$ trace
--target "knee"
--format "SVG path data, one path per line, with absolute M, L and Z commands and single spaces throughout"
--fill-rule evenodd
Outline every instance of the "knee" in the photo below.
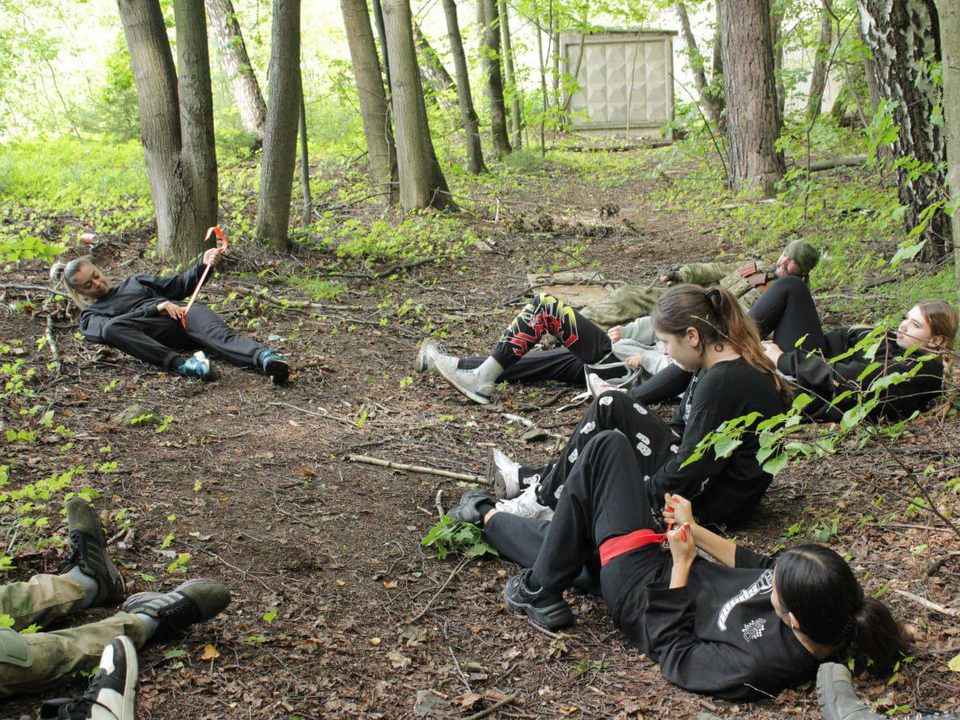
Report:
M 608 429 L 600 432 L 589 441 L 582 451 L 584 455 L 589 455 L 594 456 L 602 454 L 621 452 L 632 452 L 629 440 L 620 430 Z
M 632 398 L 626 393 L 618 390 L 608 390 L 600 395 L 595 402 L 596 406 L 596 414 L 599 421 L 609 427 L 633 402 Z
M 120 344 L 133 328 L 132 324 L 129 320 L 119 319 L 114 319 L 107 322 L 103 327 L 101 334 L 102 338 L 107 344 L 114 345 Z

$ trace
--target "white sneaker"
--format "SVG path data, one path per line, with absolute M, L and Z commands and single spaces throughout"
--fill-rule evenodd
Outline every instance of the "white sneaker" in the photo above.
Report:
M 525 517 L 551 519 L 554 513 L 553 509 L 539 503 L 536 494 L 539 484 L 531 484 L 523 492 L 513 499 L 498 501 L 495 508 L 499 511 Z
M 443 353 L 438 342 L 434 337 L 427 337 L 421 344 L 418 350 L 414 364 L 415 371 L 422 373 L 433 371 L 436 358 Z
M 590 393 L 595 399 L 605 392 L 613 390 L 617 391 L 624 392 L 623 388 L 619 387 L 608 382 L 601 378 L 596 373 L 592 373 L 587 376 L 587 386 Z
M 476 369 L 457 369 L 458 358 L 447 355 L 437 355 L 434 360 L 434 367 L 441 376 L 458 391 L 472 401 L 479 404 L 490 404 L 496 387 L 496 383 L 482 380 Z
M 106 645 L 102 653 L 99 668 L 91 681 L 87 692 L 77 701 L 61 700 L 47 701 L 41 709 L 41 717 L 55 717 L 79 720 L 136 720 L 136 693 L 139 666 L 135 646 L 127 636 L 119 636 Z
M 496 497 L 503 499 L 511 499 L 517 497 L 521 492 L 521 487 L 519 479 L 519 472 L 520 464 L 510 458 L 500 450 L 495 448 L 491 452 L 487 468 L 487 478 L 491 483 Z

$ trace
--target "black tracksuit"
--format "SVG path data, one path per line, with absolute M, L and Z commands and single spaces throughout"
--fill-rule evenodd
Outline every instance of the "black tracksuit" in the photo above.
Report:
M 181 275 L 170 276 L 136 275 L 111 288 L 105 296 L 82 310 L 80 318 L 80 331 L 89 340 L 109 345 L 143 361 L 173 371 L 183 362 L 180 352 L 199 347 L 213 352 L 240 366 L 258 366 L 258 358 L 267 348 L 225 325 L 216 313 L 204 305 L 195 303 L 185 317 L 186 325 L 157 310 L 158 305 L 167 300 L 185 306 L 182 300 L 194 291 L 206 266 L 200 261 Z
M 756 459 L 759 441 L 754 433 L 744 433 L 742 444 L 727 458 L 718 458 L 710 449 L 697 461 L 682 467 L 702 439 L 726 421 L 756 412 L 766 418 L 783 412 L 783 404 L 771 380 L 751 368 L 745 359 L 715 363 L 712 368 L 693 375 L 680 405 L 668 424 L 623 392 L 609 391 L 593 402 L 557 460 L 543 467 L 521 467 L 521 479 L 528 483 L 533 475 L 540 475 L 538 497 L 543 505 L 555 506 L 576 461 L 589 441 L 601 430 L 618 430 L 628 438 L 642 472 L 637 478 L 644 480 L 653 508 L 661 508 L 664 493 L 678 493 L 691 500 L 698 518 L 705 522 L 731 522 L 741 520 L 758 504 L 773 478 L 763 471 Z
M 819 663 L 777 616 L 770 601 L 774 560 L 738 547 L 735 568 L 728 568 L 699 558 L 694 561 L 686 588 L 669 589 L 672 561 L 670 552 L 652 544 L 620 555 L 600 568 L 597 548 L 606 540 L 646 528 L 656 528 L 646 491 L 635 479 L 643 474 L 631 442 L 621 432 L 601 432 L 585 446 L 570 475 L 551 522 L 497 512 L 484 527 L 484 538 L 507 558 L 533 570 L 533 579 L 550 591 L 559 592 L 575 584 L 601 592 L 616 625 L 644 652 L 659 662 L 664 678 L 687 690 L 734 700 L 755 699 L 814 679 Z

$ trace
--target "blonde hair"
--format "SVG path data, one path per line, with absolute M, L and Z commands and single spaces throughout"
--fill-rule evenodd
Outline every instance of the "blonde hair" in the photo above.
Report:
M 58 261 L 51 266 L 49 273 L 49 277 L 55 289 L 62 285 L 73 302 L 82 310 L 90 304 L 90 300 L 79 292 L 74 282 L 76 275 L 84 265 L 91 265 L 94 269 L 98 269 L 89 256 L 83 256 L 66 262 Z

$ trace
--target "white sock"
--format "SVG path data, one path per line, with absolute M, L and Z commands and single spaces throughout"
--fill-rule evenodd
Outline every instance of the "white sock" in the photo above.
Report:
M 501 364 L 491 356 L 488 356 L 486 360 L 477 368 L 476 372 L 479 379 L 485 382 L 496 382 L 504 370 Z
M 83 608 L 90 607 L 95 600 L 99 588 L 97 580 L 83 573 L 79 566 L 74 566 L 70 571 L 66 573 L 66 576 L 80 584 L 83 588 L 85 596 Z

